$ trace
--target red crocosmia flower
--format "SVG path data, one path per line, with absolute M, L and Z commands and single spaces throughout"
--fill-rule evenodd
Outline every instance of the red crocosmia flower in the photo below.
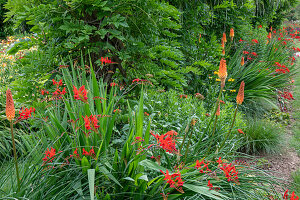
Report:
M 299 200 L 299 197 L 295 195 L 294 190 L 291 195 L 291 196 L 290 200 Z
M 137 78 L 138 79 L 134 79 L 132 82 L 132 83 L 141 81 L 141 79 Z
M 238 172 L 235 167 L 232 163 L 228 164 L 227 163 L 223 163 L 223 165 L 219 167 L 222 171 L 223 170 L 224 173 L 226 178 L 227 178 L 228 182 L 231 181 L 235 181 L 233 182 L 239 183 L 238 180 Z
M 28 110 L 28 108 L 22 109 L 24 108 L 20 109 L 19 114 L 20 115 L 18 119 L 19 120 L 25 120 L 29 118 L 30 118 L 32 113 L 35 113 L 35 108 L 30 107 Z
M 210 180 L 208 180 L 208 184 L 206 185 L 210 188 L 208 189 L 211 190 L 213 189 L 213 186 L 210 182 Z
M 49 91 L 42 89 L 41 92 L 42 95 L 49 94 Z
M 240 134 L 244 134 L 244 133 L 241 129 L 237 129 L 237 130 Z
M 278 40 L 280 41 L 281 39 L 279 36 Z
M 221 100 L 220 99 L 220 103 L 225 104 L 225 102 Z
M 98 121 L 97 117 L 95 116 L 97 115 L 91 115 L 89 118 L 91 122 L 93 127 L 94 127 L 94 131 L 96 131 L 96 129 L 97 129 L 101 126 L 97 125 Z
M 95 153 L 93 147 L 92 148 L 89 152 L 89 155 L 95 155 Z
M 243 51 L 243 54 L 249 54 L 249 52 L 247 51 Z
M 288 194 L 289 190 L 287 189 L 284 194 L 283 197 L 284 200 L 287 200 L 288 198 Z
M 262 25 L 259 25 L 258 28 L 262 28 Z
M 74 99 L 83 101 L 83 102 L 87 103 L 87 98 L 88 100 L 87 94 L 87 90 L 86 90 L 84 85 L 79 88 L 79 91 L 73 84 Z
M 244 39 L 243 41 L 241 37 L 239 41 L 240 42 L 246 41 Z
M 60 94 L 63 95 L 67 94 L 66 93 L 66 88 L 64 87 Z
M 56 149 L 55 149 L 51 147 L 51 149 L 50 151 L 48 147 L 47 149 L 44 154 L 45 154 L 45 158 L 44 156 L 43 160 L 44 161 L 43 166 L 45 163 L 52 162 L 53 162 L 54 159 L 56 154 Z M 63 152 L 61 151 L 59 152 L 57 153 L 59 153 Z
M 111 59 L 110 59 L 107 57 L 103 58 L 102 56 L 100 60 L 102 65 L 104 64 L 102 63 L 107 64 L 113 64 L 116 62 L 112 62 Z
M 161 169 L 160 172 L 164 174 L 165 178 L 162 180 L 167 180 L 167 183 L 171 186 L 169 187 L 174 188 L 181 193 L 184 193 L 183 189 L 182 188 L 182 187 L 184 183 L 184 182 L 181 177 L 181 174 L 178 170 L 178 172 L 171 175 L 170 175 L 168 170 L 167 169 L 165 174 Z
M 73 153 L 74 154 L 70 155 L 70 157 L 74 157 L 78 159 L 80 158 L 79 154 L 78 153 L 78 149 L 76 148 Z
M 83 147 L 82 151 L 82 155 L 89 156 L 90 155 L 89 152 L 87 152 Z
M 120 113 L 122 111 L 120 109 L 116 109 L 112 112 L 116 113 L 114 112 Z
M 98 122 L 97 115 L 92 115 L 88 117 L 87 115 L 84 117 L 82 116 L 84 120 L 85 125 L 84 123 L 84 125 L 87 130 L 94 130 L 92 131 L 98 132 L 98 130 L 97 130 L 100 126 L 99 127 Z
M 187 98 L 189 96 L 182 94 L 184 95 L 179 95 L 180 98 Z
M 149 116 L 149 113 L 145 112 L 144 113 L 145 116 Z
M 294 99 L 293 95 L 289 92 L 284 92 L 281 96 L 286 99 L 290 100 L 294 100 Z
M 202 173 L 207 173 L 212 171 L 208 168 L 209 162 L 205 163 L 203 159 L 200 163 L 199 160 L 196 160 L 196 163 L 195 168 L 200 169 L 199 172 Z
M 62 80 L 62 79 L 58 82 L 57 82 L 53 79 L 52 81 L 54 86 L 55 84 L 58 88 L 58 86 L 62 86 L 63 85 Z
M 220 164 L 222 164 L 222 160 L 220 156 L 216 162 Z
M 299 197 L 295 195 L 295 194 L 294 190 L 291 195 L 289 200 L 299 200 Z M 289 190 L 286 190 L 283 196 L 283 200 L 288 200 L 289 197 L 289 193 L 288 195 Z
M 144 140 L 144 139 L 140 137 L 135 137 L 134 141 L 130 144 L 133 145 L 137 143 L 145 141 Z M 149 146 L 148 148 L 150 148 Z
M 257 56 L 257 53 L 255 52 L 250 53 L 254 56 Z
M 117 85 L 118 84 L 113 82 L 109 84 L 111 85 L 109 86 L 113 87 Z
M 254 39 L 253 38 L 252 42 L 257 43 L 259 43 L 258 40 Z
M 178 133 L 172 130 L 173 131 L 169 131 L 166 133 L 161 135 L 155 134 L 152 132 L 151 131 L 151 135 L 155 137 L 159 146 L 167 151 L 167 152 L 172 153 L 176 153 L 178 152 L 176 148 L 176 136 Z
M 82 116 L 84 120 L 85 125 L 84 123 L 84 125 L 87 130 L 88 130 L 92 129 L 90 125 L 90 121 L 88 116 L 87 115 L 84 117 Z

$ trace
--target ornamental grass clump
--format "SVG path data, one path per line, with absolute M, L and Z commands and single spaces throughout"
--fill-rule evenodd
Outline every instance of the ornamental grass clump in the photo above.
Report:
M 10 122 L 11 134 L 12 138 L 13 150 L 15 165 L 17 178 L 18 192 L 20 189 L 20 182 L 18 166 L 17 156 L 16 151 L 14 135 L 13 130 L 13 120 L 15 117 L 15 110 L 14 103 L 11 91 L 10 89 L 7 89 L 6 94 L 6 116 L 7 118 Z

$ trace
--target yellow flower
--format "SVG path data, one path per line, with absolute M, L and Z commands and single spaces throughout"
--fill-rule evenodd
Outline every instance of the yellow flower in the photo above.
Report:
M 218 74 L 218 71 L 214 71 L 214 74 Z
M 236 92 L 236 90 L 230 90 L 230 92 Z
M 226 90 L 223 90 L 224 93 Z
M 212 79 L 212 77 L 207 77 L 210 79 Z
M 216 79 L 216 81 L 222 81 L 220 79 Z
M 236 79 L 229 78 L 231 79 L 228 79 L 228 82 L 232 82 Z

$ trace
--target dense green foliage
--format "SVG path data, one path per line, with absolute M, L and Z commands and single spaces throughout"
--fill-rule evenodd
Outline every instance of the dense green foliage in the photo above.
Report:
M 31 26 L 31 31 L 37 34 L 37 38 L 33 43 L 38 45 L 46 54 L 49 60 L 59 57 L 63 58 L 70 53 L 74 59 L 83 54 L 87 61 L 90 54 L 92 63 L 96 68 L 97 75 L 102 76 L 105 82 L 110 82 L 115 79 L 128 84 L 134 77 L 145 78 L 145 74 L 152 74 L 155 78 L 154 84 L 158 84 L 166 89 L 170 88 L 185 89 L 192 91 L 205 89 L 207 85 L 207 76 L 218 63 L 221 55 L 221 50 L 218 40 L 222 32 L 229 32 L 230 27 L 235 29 L 236 38 L 244 37 L 244 32 L 251 30 L 251 26 L 263 25 L 267 28 L 278 17 L 279 9 L 287 10 L 294 4 L 292 0 L 287 1 L 273 0 L 268 2 L 264 1 L 225 1 L 208 0 L 203 2 L 197 1 L 145 1 L 141 0 L 135 1 L 128 0 L 116 1 L 74 1 L 46 1 L 42 2 L 26 0 L 13 1 L 9 0 L 5 6 L 9 11 L 6 15 L 8 19 L 13 18 L 16 28 L 25 22 Z M 110 57 L 114 63 L 105 65 L 101 64 L 101 57 Z M 55 69 L 57 63 L 53 62 L 46 66 Z M 35 58 L 39 55 L 28 55 L 29 58 Z M 192 81 L 194 87 L 189 87 Z M 201 33 L 202 38 L 198 39 Z M 244 27 L 248 27 L 245 31 Z

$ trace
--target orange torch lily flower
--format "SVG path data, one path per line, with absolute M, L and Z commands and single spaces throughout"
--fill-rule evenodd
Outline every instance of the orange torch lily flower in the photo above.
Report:
M 11 91 L 9 88 L 6 92 L 6 116 L 9 121 L 13 120 L 15 116 L 15 110 L 14 103 Z
M 242 57 L 241 60 L 241 66 L 244 66 L 244 57 Z
M 272 35 L 270 31 L 267 37 L 267 38 L 271 39 L 272 37 Z
M 226 60 L 225 60 L 222 58 L 220 62 L 219 71 L 218 75 L 221 81 L 221 88 L 223 89 L 225 85 L 225 81 L 227 77 L 227 71 L 226 64 Z
M 245 85 L 244 81 L 242 81 L 237 95 L 236 100 L 237 104 L 241 105 L 244 99 L 244 89 Z
M 223 38 L 222 38 L 225 43 L 227 42 L 226 37 L 226 33 L 224 31 L 223 36 Z
M 234 29 L 232 27 L 230 30 L 230 36 L 231 40 L 233 40 L 234 34 Z
M 225 43 L 222 37 L 221 42 L 221 46 L 223 50 L 225 47 Z

